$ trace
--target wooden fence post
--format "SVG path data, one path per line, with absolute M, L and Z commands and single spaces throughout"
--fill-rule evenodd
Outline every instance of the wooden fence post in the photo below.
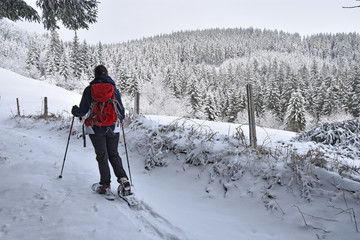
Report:
M 47 97 L 44 97 L 44 115 L 43 115 L 45 119 L 48 117 L 48 104 Z
M 18 116 L 20 116 L 20 112 L 19 99 L 17 98 L 16 97 L 17 107 Z
M 255 120 L 254 108 L 252 92 L 252 88 L 251 84 L 247 84 L 246 86 L 247 90 L 248 109 L 249 128 L 249 132 L 250 142 L 251 146 L 255 148 L 257 147 L 256 129 Z
M 134 115 L 139 115 L 140 109 L 139 111 L 140 99 L 140 93 L 136 92 L 134 96 Z

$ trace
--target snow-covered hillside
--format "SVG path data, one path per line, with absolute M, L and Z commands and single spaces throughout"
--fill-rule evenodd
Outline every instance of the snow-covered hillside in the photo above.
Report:
M 296 134 L 277 130 L 257 128 L 258 142 L 262 151 L 256 152 L 250 148 L 234 145 L 235 138 L 233 133 L 239 133 L 238 126 L 222 123 L 175 119 L 164 116 L 140 117 L 125 127 L 135 194 L 142 202 L 139 210 L 131 209 L 118 198 L 113 203 L 90 191 L 91 184 L 98 181 L 98 171 L 94 152 L 89 140 L 85 149 L 80 135 L 81 123 L 76 119 L 71 138 L 62 180 L 59 178 L 71 121 L 70 110 L 72 105 L 79 103 L 80 96 L 57 87 L 21 76 L 0 68 L 0 124 L 0 239 L 142 239 L 190 239 L 194 240 L 243 239 L 295 239 L 337 239 L 352 240 L 360 237 L 358 230 L 360 218 L 360 184 L 349 177 L 341 177 L 335 170 L 334 163 L 328 164 L 335 171 L 329 171 L 317 166 L 318 162 L 307 163 L 308 158 L 302 156 L 311 148 L 316 157 L 316 144 L 308 142 L 294 142 L 290 140 Z M 49 100 L 49 112 L 63 116 L 58 121 L 13 117 L 16 113 L 16 97 L 20 102 L 21 115 L 40 115 L 45 95 Z M 119 149 L 127 170 L 124 146 L 120 144 Z M 196 165 L 195 156 L 207 154 L 205 165 L 201 156 Z M 243 133 L 247 136 L 247 126 L 241 126 Z M 156 167 L 156 161 L 164 163 L 162 167 Z M 203 139 L 211 137 L 210 144 Z M 113 191 L 118 187 L 113 181 Z M 351 176 L 356 179 L 355 171 Z M 297 153 L 298 158 L 292 158 Z

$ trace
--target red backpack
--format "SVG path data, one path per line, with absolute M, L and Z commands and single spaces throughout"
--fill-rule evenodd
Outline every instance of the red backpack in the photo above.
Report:
M 115 124 L 117 120 L 119 115 L 118 104 L 117 100 L 115 98 L 115 93 L 114 86 L 110 83 L 96 83 L 91 86 L 91 95 L 92 101 L 89 112 L 85 121 L 85 126 L 96 126 L 100 127 L 105 126 L 111 126 Z

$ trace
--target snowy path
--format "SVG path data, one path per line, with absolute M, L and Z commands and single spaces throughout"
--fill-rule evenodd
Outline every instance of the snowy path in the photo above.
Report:
M 0 146 L 1 197 L 0 202 L 0 239 L 98 239 L 102 238 L 131 239 L 185 239 L 182 232 L 146 205 L 140 210 L 132 210 L 120 198 L 113 202 L 108 201 L 93 193 L 90 188 L 91 184 L 97 181 L 98 175 L 96 163 L 92 147 L 83 148 L 80 141 L 73 136 L 71 141 L 62 179 L 58 178 L 60 171 L 67 138 L 65 133 L 54 129 L 49 131 L 50 126 L 45 126 L 39 131 L 39 126 L 27 129 L 23 127 L 22 119 L 20 123 L 21 127 L 9 123 L 9 119 L 1 123 Z

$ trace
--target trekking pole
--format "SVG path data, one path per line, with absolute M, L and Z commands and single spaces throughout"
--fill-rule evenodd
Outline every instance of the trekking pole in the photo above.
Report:
M 130 180 L 131 185 L 133 186 L 132 180 L 130 167 L 128 155 L 125 136 L 124 130 L 123 121 L 121 121 L 122 130 L 123 134 L 124 143 L 126 155 L 128 167 Z
M 75 118 L 73 115 L 72 120 L 72 121 L 69 134 L 67 143 L 64 157 L 62 166 L 61 173 L 59 176 L 59 178 L 62 178 L 62 175 L 64 167 L 66 157 L 69 144 L 71 134 L 74 121 L 74 117 Z
M 85 128 L 85 124 L 84 122 L 82 126 L 83 138 L 83 146 L 86 147 L 86 139 Z

